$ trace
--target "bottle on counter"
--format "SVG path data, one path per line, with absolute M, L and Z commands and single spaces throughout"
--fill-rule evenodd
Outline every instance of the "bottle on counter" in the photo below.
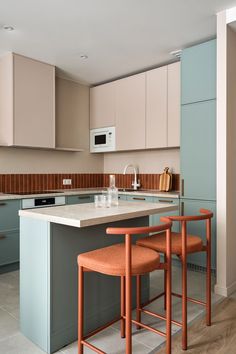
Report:
M 111 206 L 118 206 L 118 189 L 115 185 L 115 175 L 109 175 L 109 182 L 108 195 L 110 195 L 111 201 Z

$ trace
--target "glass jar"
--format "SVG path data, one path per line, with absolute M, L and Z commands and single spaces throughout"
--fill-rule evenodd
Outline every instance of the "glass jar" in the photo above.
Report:
M 115 183 L 115 175 L 110 175 L 109 178 L 109 182 L 108 195 L 110 195 L 111 199 L 111 206 L 118 206 L 118 188 L 116 188 Z

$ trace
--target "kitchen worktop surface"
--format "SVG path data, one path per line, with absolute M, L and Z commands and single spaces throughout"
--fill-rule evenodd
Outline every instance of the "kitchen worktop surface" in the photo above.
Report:
M 94 203 L 90 203 L 58 206 L 36 209 L 20 210 L 18 214 L 22 217 L 45 220 L 49 222 L 77 227 L 83 227 L 102 224 L 109 222 L 113 222 L 117 221 L 130 219 L 165 212 L 173 211 L 178 209 L 177 205 L 169 203 L 147 203 L 120 201 L 118 206 L 108 208 L 104 207 L 96 209 Z
M 35 194 L 30 194 L 22 195 L 14 194 L 0 193 L 0 201 L 2 200 L 6 200 L 32 198 L 44 197 L 65 196 L 85 194 L 94 194 L 99 193 L 106 192 L 107 188 L 106 187 L 102 188 L 100 187 L 98 188 L 84 188 L 72 189 L 56 190 L 49 193 Z M 174 191 L 166 192 L 161 192 L 157 190 L 139 190 L 135 191 L 131 190 L 126 190 L 120 189 L 118 194 L 134 195 L 151 196 L 160 197 L 165 198 L 163 197 L 172 198 L 179 198 L 179 192 Z

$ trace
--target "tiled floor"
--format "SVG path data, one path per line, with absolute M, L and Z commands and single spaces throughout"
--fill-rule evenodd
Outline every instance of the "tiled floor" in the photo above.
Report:
M 43 354 L 44 352 L 23 336 L 19 330 L 19 273 L 18 271 L 0 275 L 0 354 Z M 120 354 L 125 352 L 125 340 L 120 338 L 119 329 L 119 323 L 115 323 L 113 326 L 94 336 L 90 340 L 91 343 L 108 353 L 115 354 Z M 137 331 L 133 327 L 133 354 L 152 354 L 156 353 L 158 348 L 163 342 L 163 338 L 156 335 L 148 331 L 143 330 Z M 205 275 L 197 272 L 188 271 L 188 292 L 189 296 L 196 297 L 200 299 L 204 299 L 205 289 Z M 155 294 L 163 289 L 163 273 L 159 271 L 151 273 L 151 295 Z M 190 303 L 188 306 L 188 319 L 191 321 L 200 315 L 204 308 Z M 180 267 L 173 267 L 173 291 L 180 291 L 181 281 Z M 179 299 L 173 297 L 173 314 L 175 319 L 180 320 L 181 316 L 181 308 Z M 165 330 L 165 326 L 163 322 L 143 315 L 143 320 L 155 327 Z M 75 342 L 59 351 L 58 353 L 65 354 L 77 354 L 77 343 Z M 151 304 L 149 308 L 153 310 L 158 310 L 159 313 L 163 312 L 163 300 L 161 299 Z M 221 299 L 219 296 L 213 294 L 213 304 Z M 85 354 L 90 354 L 95 353 L 86 348 L 84 351 Z M 173 333 L 180 329 L 173 326 Z

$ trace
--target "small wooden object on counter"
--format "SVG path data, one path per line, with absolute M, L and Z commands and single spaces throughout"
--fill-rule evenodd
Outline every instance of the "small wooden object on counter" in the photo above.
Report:
M 164 171 L 165 172 L 160 175 L 159 188 L 160 191 L 167 191 L 171 190 L 172 186 L 172 175 L 169 171 L 169 167 L 165 167 Z

